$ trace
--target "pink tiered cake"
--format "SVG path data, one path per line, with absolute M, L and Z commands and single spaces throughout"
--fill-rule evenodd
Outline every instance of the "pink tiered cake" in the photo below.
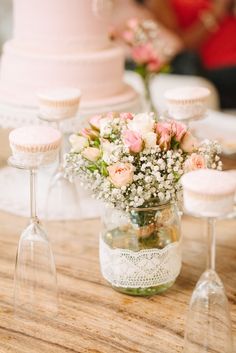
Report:
M 111 110 L 115 110 L 116 105 L 124 105 L 123 109 L 129 109 L 129 105 L 138 100 L 137 93 L 129 86 L 123 83 L 124 63 L 124 54 L 121 48 L 113 46 L 109 39 L 108 35 L 110 12 L 112 8 L 112 0 L 52 0 L 48 1 L 36 0 L 14 0 L 14 38 L 4 44 L 0 75 L 0 101 L 31 107 L 37 106 L 37 94 L 46 89 L 53 89 L 59 87 L 66 87 L 79 88 L 82 93 L 81 108 L 86 110 L 97 107 L 109 106 Z

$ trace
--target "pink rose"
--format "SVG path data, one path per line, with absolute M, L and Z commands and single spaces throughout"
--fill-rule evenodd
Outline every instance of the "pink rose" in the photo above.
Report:
M 98 136 L 98 132 L 92 129 L 89 128 L 85 128 L 80 131 L 80 135 L 88 138 L 92 140 L 97 138 Z
M 120 118 L 124 120 L 133 120 L 134 116 L 132 113 L 128 112 L 122 112 L 124 113 L 120 113 Z
M 140 134 L 137 132 L 132 131 L 130 130 L 126 130 L 123 135 L 124 144 L 129 148 L 130 152 L 139 153 L 143 148 L 143 141 Z
M 119 188 L 123 186 L 129 185 L 133 180 L 133 165 L 129 163 L 124 163 L 118 162 L 111 165 L 107 167 L 107 168 L 109 175 L 109 177 L 111 181 L 115 187 Z
M 191 153 L 195 150 L 196 150 L 199 144 L 198 143 L 197 139 L 188 131 L 187 131 L 184 136 L 180 144 L 180 148 L 185 152 L 187 153 Z
M 171 136 L 172 134 L 172 123 L 170 122 L 163 121 L 165 122 L 158 122 L 156 125 L 156 131 L 157 135 L 168 134 Z
M 206 164 L 205 160 L 203 156 L 195 153 L 193 153 L 185 162 L 184 167 L 184 171 L 187 172 L 193 171 L 198 169 L 202 169 L 206 168 Z
M 170 148 L 170 146 L 172 135 L 172 128 L 171 123 L 167 122 L 159 122 L 161 123 L 157 123 L 156 128 L 158 144 L 163 150 L 166 150 Z
M 88 147 L 84 149 L 81 154 L 83 155 L 83 157 L 92 162 L 96 162 L 99 158 L 101 154 L 99 149 L 94 147 Z
M 90 117 L 89 123 L 92 127 L 93 128 L 97 130 L 100 130 L 100 121 L 103 117 L 104 119 L 103 115 L 97 115 L 93 116 L 91 119 Z
M 131 54 L 133 58 L 133 60 L 139 64 L 147 64 L 158 61 L 157 60 L 157 57 L 155 52 L 151 43 L 148 43 L 133 47 L 132 50 Z
M 180 142 L 186 133 L 187 132 L 187 128 L 184 124 L 179 122 L 173 121 L 172 124 L 172 136 L 174 136 L 176 141 Z

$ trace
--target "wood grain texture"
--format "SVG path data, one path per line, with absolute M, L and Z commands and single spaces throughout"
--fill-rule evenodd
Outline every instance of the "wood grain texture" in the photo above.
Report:
M 52 222 L 45 225 L 49 234 L 54 251 L 57 266 L 60 297 L 60 308 L 58 316 L 52 320 L 25 321 L 15 318 L 12 306 L 14 264 L 17 244 L 20 232 L 26 226 L 27 220 L 23 218 L 0 212 L 0 348 L 0 353 L 122 353 L 169 353 L 182 352 L 185 319 L 189 300 L 194 286 L 205 267 L 205 248 L 202 223 L 198 220 L 186 216 L 183 220 L 183 266 L 181 274 L 176 283 L 170 290 L 161 295 L 149 298 L 135 298 L 117 293 L 107 284 L 100 274 L 98 254 L 98 236 L 100 225 L 99 220 L 89 220 L 74 222 Z M 236 337 L 236 220 L 220 221 L 217 226 L 217 269 L 225 285 L 230 304 L 233 322 L 233 332 Z

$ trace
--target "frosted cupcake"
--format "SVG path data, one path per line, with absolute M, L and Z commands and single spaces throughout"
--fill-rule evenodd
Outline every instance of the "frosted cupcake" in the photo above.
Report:
M 58 121 L 67 119 L 71 118 L 75 116 L 78 110 L 79 105 L 81 96 L 80 90 L 71 88 L 59 88 L 57 89 L 43 92 L 38 94 L 39 108 L 39 114 L 42 119 L 49 121 Z
M 61 133 L 57 130 L 53 128 L 46 126 L 28 126 L 15 129 L 9 135 L 9 140 L 14 160 L 18 164 L 26 167 L 43 165 L 48 164 L 54 162 L 57 156 L 61 141 Z
M 218 217 L 232 212 L 234 204 L 234 196 L 236 188 L 236 178 L 231 177 L 227 172 L 225 172 L 209 169 L 200 169 L 202 170 L 193 171 L 184 175 L 181 179 L 183 187 L 183 191 L 184 207 L 187 212 L 204 217 Z
M 181 87 L 173 89 L 166 91 L 165 96 L 167 102 L 168 114 L 171 118 L 178 120 L 183 120 L 198 119 L 203 118 L 206 112 L 208 100 L 210 95 L 210 91 L 206 88 L 202 87 L 189 87 Z

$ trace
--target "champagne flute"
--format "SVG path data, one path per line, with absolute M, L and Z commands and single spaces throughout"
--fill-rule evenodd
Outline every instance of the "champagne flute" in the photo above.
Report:
M 48 237 L 37 216 L 36 207 L 36 179 L 38 167 L 25 165 L 21 164 L 12 157 L 10 157 L 8 163 L 15 168 L 29 170 L 30 176 L 30 223 L 21 234 L 18 246 L 15 266 L 14 291 L 14 301 L 15 313 L 20 316 L 28 316 L 27 317 L 38 315 L 49 316 L 53 316 L 57 314 L 58 306 L 58 300 L 57 279 L 55 263 L 53 254 Z

